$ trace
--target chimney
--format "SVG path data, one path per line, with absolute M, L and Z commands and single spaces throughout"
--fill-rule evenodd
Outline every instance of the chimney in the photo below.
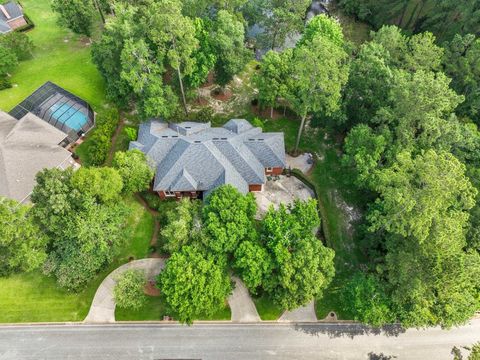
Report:
M 11 18 L 11 17 L 3 5 L 0 4 L 0 10 L 4 15 L 7 19 L 8 20 L 12 19 Z

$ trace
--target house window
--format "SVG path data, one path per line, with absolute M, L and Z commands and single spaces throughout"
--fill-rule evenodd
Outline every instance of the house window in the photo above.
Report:
M 175 196 L 175 192 L 171 191 L 166 191 L 164 192 L 166 197 L 173 197 Z
M 273 172 L 273 168 L 271 167 L 267 167 L 266 170 L 266 172 Z

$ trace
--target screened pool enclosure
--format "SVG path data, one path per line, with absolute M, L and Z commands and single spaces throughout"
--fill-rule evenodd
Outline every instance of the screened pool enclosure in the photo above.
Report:
M 29 112 L 34 114 L 68 135 L 68 141 L 71 143 L 77 140 L 94 126 L 94 112 L 88 103 L 51 82 L 47 82 L 38 89 L 13 109 L 9 114 L 19 120 Z

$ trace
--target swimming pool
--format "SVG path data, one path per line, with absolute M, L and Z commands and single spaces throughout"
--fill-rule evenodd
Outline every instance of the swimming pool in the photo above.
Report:
M 81 111 L 67 103 L 55 103 L 50 109 L 52 113 L 52 117 L 63 124 L 76 131 L 81 130 L 88 120 L 87 115 Z

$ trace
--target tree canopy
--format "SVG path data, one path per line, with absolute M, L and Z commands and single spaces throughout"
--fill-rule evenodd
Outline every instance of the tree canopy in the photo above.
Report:
M 242 241 L 256 238 L 256 232 L 254 222 L 254 217 L 256 213 L 256 203 L 252 194 L 242 195 L 237 189 L 230 185 L 226 185 L 216 189 L 208 196 L 203 211 L 204 227 L 207 234 L 206 240 L 207 242 L 206 246 L 218 253 L 232 253 Z
M 185 323 L 191 324 L 193 320 L 201 316 L 206 316 L 211 315 L 220 310 L 225 306 L 225 300 L 231 291 L 231 285 L 230 280 L 222 265 L 219 265 L 211 255 L 207 255 L 196 248 L 191 246 L 184 246 L 180 252 L 175 252 L 167 262 L 165 269 L 161 272 L 158 278 L 158 285 L 166 302 L 176 319 Z
M 272 270 L 267 274 L 263 286 L 272 299 L 280 306 L 286 309 L 291 310 L 306 304 L 313 299 L 322 295 L 322 291 L 328 286 L 334 275 L 334 267 L 333 263 L 334 251 L 324 246 L 314 235 L 314 231 L 320 224 L 315 199 L 308 202 L 296 201 L 293 205 L 286 207 L 282 204 L 278 210 L 270 208 L 263 221 L 261 235 L 262 241 L 272 259 Z
M 22 205 L 13 200 L 0 197 L 0 276 L 8 275 L 14 272 L 29 271 L 33 270 L 41 266 L 46 258 L 46 254 L 47 238 L 40 230 L 38 226 L 34 223 L 28 206 Z

